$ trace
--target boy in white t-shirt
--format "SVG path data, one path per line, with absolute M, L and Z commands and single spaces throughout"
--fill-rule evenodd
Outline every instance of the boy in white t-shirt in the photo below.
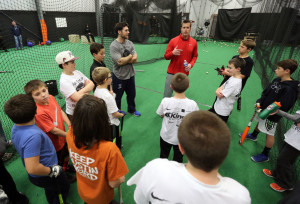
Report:
M 77 70 L 75 70 L 75 60 L 79 58 L 80 57 L 74 57 L 74 56 L 71 51 L 65 51 L 58 53 L 56 56 L 56 61 L 60 68 L 62 69 L 62 73 L 60 79 L 60 91 L 64 96 L 66 100 L 66 112 L 70 120 L 71 120 L 74 110 L 76 103 L 80 100 L 83 95 L 88 94 L 93 90 L 94 86 L 93 82 L 87 78 L 84 74 Z
M 244 67 L 245 67 L 246 63 L 244 59 L 240 58 L 232 58 L 228 63 L 228 67 L 227 71 L 232 75 L 226 82 L 217 89 L 215 93 L 217 97 L 217 99 L 213 105 L 213 106 L 209 111 L 214 113 L 218 115 L 224 122 L 228 122 L 227 121 L 233 109 L 233 105 L 238 98 L 241 92 L 242 86 L 242 76 L 241 72 Z
M 182 162 L 183 156 L 179 150 L 178 144 L 177 131 L 183 117 L 189 113 L 194 111 L 199 110 L 196 102 L 187 98 L 185 95 L 185 92 L 189 86 L 189 80 L 188 76 L 182 73 L 176 73 L 172 78 L 170 88 L 175 91 L 174 97 L 168 98 L 163 98 L 163 99 L 157 110 L 157 114 L 163 117 L 162 127 L 160 133 L 160 158 L 168 158 L 170 151 L 173 146 L 174 153 L 173 160 L 178 162 Z
M 296 161 L 300 154 L 300 109 L 296 113 L 298 118 L 296 122 L 292 126 L 284 135 L 285 137 L 285 141 L 281 150 L 278 156 L 276 167 L 273 170 L 263 169 L 263 173 L 268 176 L 274 178 L 275 182 L 269 185 L 274 190 L 279 192 L 283 192 L 287 190 L 293 190 L 294 182 L 294 170 L 293 165 Z
M 93 95 L 104 100 L 106 104 L 107 108 L 108 115 L 110 120 L 111 128 L 112 138 L 116 138 L 116 144 L 119 148 L 121 151 L 122 143 L 122 139 L 119 135 L 119 127 L 118 127 L 120 123 L 119 118 L 123 117 L 125 113 L 126 112 L 120 111 L 119 111 L 114 97 L 115 97 L 113 92 L 108 90 L 107 88 L 112 82 L 112 77 L 111 73 L 109 69 L 105 67 L 98 67 L 94 69 L 92 73 L 92 77 L 95 82 L 97 86 Z
M 179 150 L 186 155 L 188 161 L 187 165 L 164 159 L 156 159 L 150 162 L 144 167 L 136 173 L 133 177 L 128 180 L 127 185 L 137 184 L 134 194 L 134 201 L 139 204 L 146 203 L 177 203 L 200 204 L 198 203 L 213 204 L 219 203 L 226 204 L 251 204 L 251 199 L 248 190 L 238 182 L 230 178 L 221 176 L 218 172 L 219 167 L 227 156 L 231 140 L 230 131 L 226 124 L 218 117 L 214 114 L 207 111 L 194 111 L 184 117 L 178 130 Z

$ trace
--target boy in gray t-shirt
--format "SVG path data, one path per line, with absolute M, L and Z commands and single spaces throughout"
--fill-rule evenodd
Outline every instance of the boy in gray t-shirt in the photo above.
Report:
M 116 23 L 115 30 L 118 34 L 117 39 L 112 42 L 110 46 L 110 52 L 112 59 L 114 62 L 113 73 L 112 78 L 113 76 L 113 90 L 116 94 L 116 102 L 119 109 L 121 109 L 121 100 L 125 90 L 127 96 L 128 112 L 136 116 L 141 116 L 140 112 L 136 110 L 135 101 L 136 92 L 135 87 L 135 80 L 134 78 L 135 72 L 133 64 L 137 62 L 137 54 L 135 50 L 132 42 L 128 40 L 129 35 L 129 31 L 128 24 L 124 22 Z

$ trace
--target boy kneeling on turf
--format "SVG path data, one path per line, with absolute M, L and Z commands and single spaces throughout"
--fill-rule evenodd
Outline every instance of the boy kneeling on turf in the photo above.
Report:
M 226 157 L 229 149 L 231 139 L 229 127 L 218 117 L 214 114 L 207 111 L 194 111 L 183 118 L 178 131 L 179 148 L 182 154 L 186 155 L 188 161 L 187 165 L 164 159 L 156 159 L 150 162 L 126 182 L 129 185 L 137 184 L 134 194 L 134 199 L 137 204 L 148 203 L 159 203 L 164 200 L 167 203 L 186 203 L 190 204 L 209 203 L 236 204 L 251 204 L 251 199 L 248 190 L 238 182 L 230 178 L 222 176 L 217 172 Z
M 36 126 L 34 117 L 37 111 L 37 107 L 34 100 L 30 95 L 20 94 L 9 99 L 6 103 L 4 107 L 5 112 L 11 120 L 15 123 L 12 128 L 11 134 L 11 138 L 15 147 L 21 158 L 22 162 L 25 167 L 29 177 L 29 180 L 35 185 L 44 188 L 47 200 L 50 204 L 59 203 L 59 193 L 61 193 L 65 204 L 70 187 L 66 175 L 61 166 L 57 165 L 57 158 L 55 149 L 50 139 L 41 129 Z M 61 192 L 58 192 L 57 185 L 59 184 Z

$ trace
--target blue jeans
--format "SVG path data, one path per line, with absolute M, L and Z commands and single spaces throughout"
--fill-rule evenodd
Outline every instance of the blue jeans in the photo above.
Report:
M 133 113 L 136 111 L 135 100 L 136 93 L 135 84 L 135 80 L 134 76 L 129 79 L 125 80 L 118 79 L 114 74 L 112 74 L 113 86 L 113 90 L 115 94 L 116 92 L 116 102 L 117 106 L 121 111 L 121 100 L 125 90 L 125 92 L 127 96 L 128 110 L 129 113 Z
M 16 46 L 16 49 L 19 49 L 19 46 L 22 50 L 23 48 L 22 40 L 22 36 L 23 35 L 17 36 L 14 35 L 15 42 Z
M 70 185 L 67 179 L 65 172 L 63 172 L 56 178 L 50 178 L 49 176 L 37 177 L 33 177 L 29 176 L 29 181 L 30 179 L 31 183 L 37 186 L 44 188 L 47 200 L 49 204 L 59 204 L 59 192 L 60 194 L 61 192 L 64 203 L 66 203 L 67 196 L 69 192 Z

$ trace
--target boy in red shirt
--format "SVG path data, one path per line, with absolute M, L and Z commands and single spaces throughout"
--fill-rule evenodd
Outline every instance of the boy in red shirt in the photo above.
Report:
M 67 149 L 65 123 L 70 128 L 71 123 L 67 116 L 64 112 L 60 107 L 54 97 L 48 93 L 48 88 L 44 82 L 40 80 L 31 80 L 25 85 L 24 90 L 27 95 L 31 95 L 35 101 L 37 106 L 37 112 L 35 116 L 35 121 L 37 126 L 41 129 L 48 135 L 52 142 L 55 148 L 57 155 L 59 165 L 62 166 L 65 171 L 71 172 L 75 173 L 74 167 L 69 165 L 69 154 Z M 68 179 L 71 183 L 76 180 L 76 176 L 68 175 Z

